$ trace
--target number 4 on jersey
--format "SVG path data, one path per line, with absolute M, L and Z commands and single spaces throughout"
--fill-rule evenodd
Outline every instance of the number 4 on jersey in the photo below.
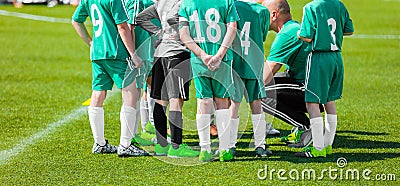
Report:
M 240 33 L 240 36 L 241 46 L 244 47 L 244 55 L 248 55 L 248 51 L 250 47 L 250 39 L 249 41 L 250 28 L 251 22 L 245 22 L 245 23 Z

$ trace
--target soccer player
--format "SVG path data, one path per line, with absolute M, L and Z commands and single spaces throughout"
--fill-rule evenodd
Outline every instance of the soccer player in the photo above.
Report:
M 293 133 L 281 138 L 281 141 L 295 144 L 289 144 L 290 147 L 305 147 L 311 140 L 311 135 L 309 118 L 306 116 L 307 111 L 304 99 L 304 92 L 305 72 L 307 57 L 310 51 L 307 50 L 308 44 L 297 38 L 297 33 L 300 29 L 300 24 L 292 19 L 288 2 L 285 0 L 264 0 L 262 4 L 270 10 L 270 29 L 276 32 L 277 34 L 271 46 L 270 52 L 264 70 L 264 82 L 266 86 L 267 98 L 262 100 L 263 110 L 268 113 L 275 116 L 283 121 L 296 127 Z M 278 72 L 282 65 L 286 66 L 288 73 L 291 77 L 272 77 Z
M 351 35 L 354 31 L 353 25 L 348 12 L 345 6 L 341 1 L 335 0 L 315 0 L 304 6 L 303 18 L 300 31 L 299 38 L 310 44 L 312 51 L 308 56 L 305 85 L 305 99 L 308 112 L 310 116 L 310 124 L 313 140 L 313 147 L 303 149 L 302 152 L 295 154 L 298 156 L 310 158 L 315 157 L 326 157 L 326 154 L 332 154 L 332 148 L 338 120 L 336 110 L 335 101 L 341 98 L 342 94 L 344 70 L 343 62 L 341 54 L 342 41 L 344 35 Z M 325 108 L 325 128 L 324 121 L 320 112 L 319 104 L 324 104 Z
M 134 135 L 133 131 L 135 128 L 136 107 L 139 96 L 135 83 L 135 79 L 131 79 L 139 72 L 136 68 L 140 68 L 142 63 L 141 59 L 136 55 L 135 50 L 134 38 L 127 23 L 129 19 L 124 4 L 121 0 L 109 0 L 101 1 L 87 0 L 81 2 L 76 9 L 72 18 L 72 24 L 79 35 L 87 45 L 91 47 L 92 73 L 92 94 L 89 108 L 88 109 L 89 119 L 94 139 L 94 144 L 91 152 L 95 154 L 104 153 L 117 153 L 120 157 L 149 155 L 148 153 L 130 142 Z M 117 148 L 109 143 L 104 137 L 104 115 L 103 104 L 106 97 L 107 91 L 112 89 L 114 82 L 118 88 L 122 90 L 123 104 L 120 111 L 121 129 L 120 144 Z M 84 23 L 89 15 L 93 26 L 93 39 L 89 34 L 87 29 Z M 130 78 L 124 79 L 125 74 L 128 69 L 133 69 Z
M 194 151 L 185 144 L 182 143 L 182 132 L 183 126 L 182 111 L 183 103 L 189 99 L 189 81 L 191 80 L 190 53 L 180 39 L 178 27 L 178 13 L 181 0 L 160 0 L 140 13 L 137 17 L 137 24 L 152 34 L 154 34 L 160 39 L 155 52 L 155 62 L 152 70 L 153 72 L 152 82 L 153 88 L 150 95 L 156 100 L 154 111 L 154 120 L 156 129 L 157 141 L 155 148 L 155 155 L 160 156 L 165 156 L 177 158 L 182 157 L 195 157 L 199 155 L 199 151 Z M 170 126 L 171 136 L 171 146 L 167 141 L 167 118 L 164 112 L 169 103 L 169 109 L 168 118 Z M 155 18 L 160 20 L 162 28 L 158 27 L 150 21 Z
M 262 80 L 263 75 L 264 55 L 264 49 L 263 44 L 268 33 L 269 25 L 269 10 L 255 1 L 251 2 L 235 1 L 236 9 L 240 18 L 237 22 L 238 36 L 233 43 L 233 48 L 235 52 L 233 63 L 233 70 L 238 74 L 234 74 L 235 93 L 232 94 L 231 99 L 231 104 L 230 109 L 231 113 L 230 126 L 230 142 L 229 147 L 234 155 L 239 123 L 238 110 L 243 97 L 245 95 L 246 100 L 249 104 L 252 111 L 251 119 L 253 126 L 255 150 L 256 157 L 265 157 L 273 153 L 265 146 L 266 128 L 267 124 L 265 120 L 265 115 L 262 110 L 261 103 L 261 99 L 265 98 L 266 94 Z
M 184 43 L 192 52 L 191 62 L 198 106 L 197 109 L 196 121 L 201 148 L 201 152 L 199 157 L 200 161 L 212 161 L 210 134 L 210 115 L 212 106 L 214 100 L 216 102 L 215 115 L 219 141 L 219 157 L 220 161 L 230 161 L 233 157 L 229 149 L 229 137 L 230 133 L 229 120 L 230 116 L 228 99 L 233 87 L 231 68 L 232 54 L 230 47 L 235 36 L 236 30 L 236 21 L 239 20 L 233 0 L 183 0 L 179 11 L 180 33 L 181 39 Z
M 146 79 L 148 76 L 152 66 L 153 58 L 154 48 L 152 44 L 152 40 L 150 34 L 146 31 L 139 27 L 135 27 L 136 21 L 136 16 L 147 7 L 152 6 L 150 5 L 155 4 L 150 0 L 126 0 L 125 3 L 128 14 L 131 19 L 129 19 L 128 23 L 130 27 L 133 37 L 135 37 L 135 47 L 136 52 L 143 62 L 138 75 L 136 78 L 136 85 L 140 94 L 142 88 L 145 88 L 139 107 L 141 108 L 136 110 L 137 111 L 136 122 L 138 123 L 139 119 L 139 113 L 141 120 L 142 128 L 142 132 L 134 136 L 136 137 L 131 140 L 135 143 L 145 146 L 150 145 L 154 145 L 154 142 L 150 140 L 155 137 L 155 130 L 153 125 L 150 124 L 153 122 L 147 122 L 152 120 L 152 117 L 149 117 L 149 111 L 152 111 L 151 99 L 147 99 L 146 90 L 151 88 L 147 86 Z M 137 128 L 135 128 L 135 134 L 137 134 Z M 150 134 L 149 132 L 153 132 L 154 134 Z M 138 124 L 135 126 L 138 127 Z

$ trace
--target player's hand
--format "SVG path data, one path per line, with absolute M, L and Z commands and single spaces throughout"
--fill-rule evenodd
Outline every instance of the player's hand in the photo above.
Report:
M 211 60 L 213 56 L 209 55 L 204 55 L 199 57 L 201 58 L 201 59 L 204 64 L 208 67 L 208 64 L 210 60 Z
M 218 69 L 219 69 L 220 65 L 222 61 L 222 58 L 215 56 L 213 56 L 210 61 L 209 61 L 207 65 L 209 70 L 214 71 Z
M 129 65 L 130 70 L 132 70 L 136 68 L 140 68 L 142 65 L 142 61 L 139 56 L 136 55 L 136 52 L 133 56 L 126 58 L 126 59 L 128 63 L 128 67 Z

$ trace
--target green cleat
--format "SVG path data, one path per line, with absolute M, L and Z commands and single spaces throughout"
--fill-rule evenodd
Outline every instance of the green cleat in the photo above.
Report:
M 296 153 L 294 154 L 299 157 L 311 158 L 322 157 L 326 157 L 326 152 L 325 148 L 321 150 L 318 150 L 313 147 L 307 147 L 303 148 L 302 152 Z
M 163 147 L 159 144 L 156 144 L 155 149 L 154 155 L 157 156 L 167 156 L 168 151 L 171 145 L 169 143 L 167 146 Z
M 149 122 L 146 124 L 146 125 L 144 130 L 149 133 L 152 134 L 156 134 L 156 130 L 154 125 Z
M 281 142 L 290 143 L 298 143 L 300 140 L 301 134 L 306 130 L 303 130 L 296 128 L 292 133 L 287 136 L 285 136 L 281 138 Z
M 198 151 L 193 150 L 186 144 L 181 144 L 178 149 L 174 149 L 171 145 L 167 153 L 167 156 L 173 158 L 190 157 L 195 157 L 199 156 L 200 152 Z
M 205 150 L 203 151 L 201 151 L 199 156 L 199 160 L 203 162 L 208 162 L 212 161 L 213 157 L 212 159 L 212 155 L 211 151 L 210 153 Z
M 332 152 L 333 150 L 332 149 L 332 145 L 328 145 L 328 146 L 324 148 L 326 152 L 326 155 L 330 155 L 334 152 Z
M 135 137 L 131 139 L 131 142 L 137 146 L 153 146 L 154 144 L 154 142 L 153 141 L 144 139 L 137 135 Z
M 232 155 L 231 151 L 221 150 L 223 151 L 219 153 L 219 159 L 221 162 L 228 161 L 232 160 L 233 159 L 233 155 Z

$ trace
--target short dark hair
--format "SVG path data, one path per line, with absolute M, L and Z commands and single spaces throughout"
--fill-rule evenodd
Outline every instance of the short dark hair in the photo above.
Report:
M 278 0 L 277 5 L 277 7 L 280 13 L 286 14 L 290 14 L 290 7 L 287 1 L 285 0 Z

